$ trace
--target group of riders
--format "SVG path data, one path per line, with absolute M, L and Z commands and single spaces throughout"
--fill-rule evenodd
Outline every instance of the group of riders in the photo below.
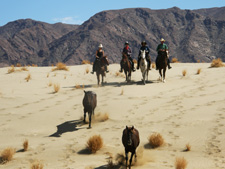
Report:
M 168 47 L 164 42 L 166 41 L 162 38 L 160 41 L 161 43 L 157 46 L 156 50 L 158 54 L 156 60 L 156 70 L 158 70 L 158 60 L 162 55 L 166 55 L 167 56 L 167 60 L 168 68 L 171 69 L 172 67 L 170 66 L 169 53 Z M 146 56 L 146 60 L 148 64 L 148 69 L 151 70 L 151 59 L 149 54 L 150 52 L 149 46 L 148 48 L 146 41 L 142 41 L 141 43 L 141 47 L 139 51 L 138 59 L 137 64 L 137 69 L 139 69 L 139 63 L 141 59 L 141 51 L 144 51 L 145 49 Z M 131 57 L 132 51 L 128 41 L 125 42 L 125 47 L 124 47 L 122 52 L 122 56 L 126 55 L 131 63 L 132 71 L 136 71 L 134 65 L 133 58 Z M 93 70 L 91 73 L 93 74 L 96 70 L 96 62 L 100 60 L 103 56 L 104 57 L 103 45 L 101 43 L 98 47 L 98 49 L 96 52 L 96 57 L 93 66 Z M 121 67 L 120 72 L 123 72 L 122 60 L 121 59 L 120 65 Z M 105 65 L 105 69 L 107 73 L 109 72 L 107 66 L 108 65 Z

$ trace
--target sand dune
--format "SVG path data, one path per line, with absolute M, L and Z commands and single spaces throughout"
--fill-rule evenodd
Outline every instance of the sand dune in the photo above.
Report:
M 141 143 L 138 149 L 142 153 L 138 157 L 139 163 L 132 168 L 149 169 L 166 169 L 175 168 L 174 164 L 176 157 L 184 157 L 188 162 L 187 169 L 220 169 L 225 168 L 225 97 L 225 68 L 209 68 L 210 64 L 206 63 L 174 63 L 171 70 L 167 70 L 166 83 L 158 82 L 158 71 L 150 70 L 148 83 L 144 86 L 141 82 L 141 74 L 139 70 L 132 74 L 132 83 L 126 84 L 124 74 L 118 74 L 119 64 L 114 64 L 109 66 L 110 73 L 107 74 L 105 85 L 98 88 L 96 76 L 86 72 L 86 68 L 90 70 L 92 65 L 70 66 L 68 71 L 51 71 L 52 67 L 28 67 L 28 71 L 16 72 L 8 74 L 8 68 L 0 68 L 0 77 L 0 151 L 10 147 L 20 150 L 25 139 L 29 141 L 28 151 L 15 153 L 13 160 L 5 164 L 0 165 L 2 169 L 28 169 L 31 163 L 38 159 L 44 165 L 44 169 L 88 169 L 92 168 L 101 169 L 107 168 L 107 157 L 111 154 L 114 160 L 118 153 L 124 153 L 121 140 L 122 132 L 126 125 L 133 125 L 139 130 Z M 98 102 L 95 114 L 107 114 L 109 119 L 103 122 L 96 118 L 92 125 L 92 129 L 87 129 L 88 124 L 82 124 L 83 112 L 82 100 L 84 95 L 83 90 L 91 90 L 96 92 Z M 86 141 L 95 134 L 99 135 L 103 138 L 104 146 L 95 154 L 90 154 L 86 149 Z M 166 143 L 161 148 L 151 149 L 148 145 L 148 137 L 155 132 L 161 133 Z M 53 84 L 60 84 L 60 90 L 54 94 Z M 191 151 L 185 152 L 185 147 L 188 142 L 191 146 Z M 27 83 L 25 79 L 30 72 L 31 78 Z M 196 75 L 198 68 L 202 68 L 200 74 Z M 186 76 L 181 75 L 183 70 L 187 72 Z

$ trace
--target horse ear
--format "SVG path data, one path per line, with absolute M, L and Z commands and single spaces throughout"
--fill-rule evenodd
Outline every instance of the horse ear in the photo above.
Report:
M 132 129 L 133 131 L 134 127 L 133 125 L 131 129 Z
M 126 126 L 126 129 L 128 129 L 128 126 Z
M 84 92 L 85 93 L 86 93 L 85 89 Z

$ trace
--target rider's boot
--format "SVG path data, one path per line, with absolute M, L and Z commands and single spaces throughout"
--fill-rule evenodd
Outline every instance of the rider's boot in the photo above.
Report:
M 121 72 L 122 74 L 123 70 L 122 67 L 121 67 L 119 72 Z
M 92 68 L 92 72 L 90 73 L 94 74 L 95 68 L 95 61 Z
M 170 66 L 170 61 L 168 57 L 168 63 L 167 61 L 168 66 L 168 70 L 169 69 L 173 68 Z

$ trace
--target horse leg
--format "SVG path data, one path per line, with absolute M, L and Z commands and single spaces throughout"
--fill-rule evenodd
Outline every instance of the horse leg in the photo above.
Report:
M 84 119 L 83 121 L 85 124 L 86 120 L 86 110 L 84 108 Z
M 90 112 L 88 112 L 89 118 L 89 128 L 91 128 L 91 121 L 92 111 Z
M 166 69 L 167 68 L 163 69 L 163 82 L 165 83 L 166 82 L 165 79 L 166 73 Z
M 125 150 L 125 154 L 126 164 L 126 169 L 128 165 L 127 166 L 128 158 L 128 151 Z
M 99 86 L 100 80 L 100 78 L 98 73 L 96 71 L 97 77 L 97 81 Z
M 104 82 L 104 72 L 102 75 L 102 85 Z
M 162 80 L 162 74 L 161 69 L 159 69 L 159 73 L 160 77 L 159 75 L 159 80 Z
M 133 151 L 131 154 L 131 155 L 129 163 L 129 169 L 131 169 L 132 160 L 134 153 Z

